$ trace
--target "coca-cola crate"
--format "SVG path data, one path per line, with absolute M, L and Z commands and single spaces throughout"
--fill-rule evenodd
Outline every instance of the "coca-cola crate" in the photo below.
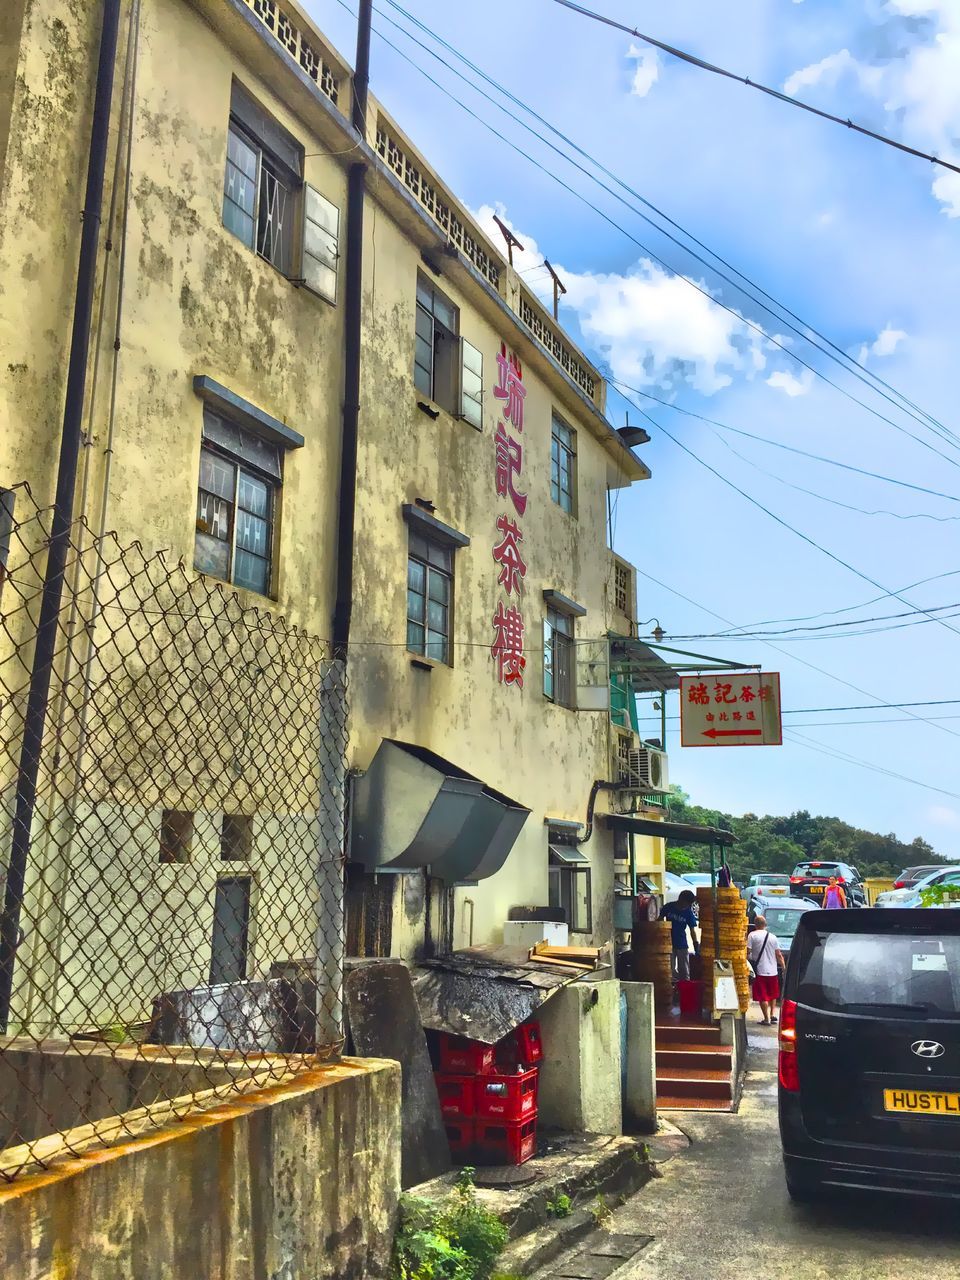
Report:
M 440 1033 L 440 1070 L 445 1073 L 472 1075 L 485 1074 L 494 1068 L 494 1050 L 492 1046 L 446 1033 Z
M 536 1114 L 520 1122 L 506 1122 L 488 1119 L 477 1119 L 475 1123 L 475 1140 L 474 1155 L 478 1163 L 493 1165 L 519 1165 L 530 1159 L 536 1152 Z
M 524 1120 L 537 1111 L 538 1082 L 538 1068 L 509 1074 L 495 1072 L 475 1079 L 475 1114 L 479 1117 L 496 1118 L 511 1122 Z
M 438 1072 L 434 1074 L 442 1114 L 446 1117 L 472 1118 L 476 1111 L 476 1086 L 479 1082 L 478 1077 L 442 1072 Z
M 537 1065 L 544 1057 L 539 1025 L 536 1021 L 523 1024 L 517 1028 L 495 1046 L 495 1061 L 497 1069 L 512 1072 Z
M 475 1122 L 471 1120 L 448 1117 L 443 1121 L 453 1163 L 458 1165 L 469 1164 L 475 1159 L 476 1151 L 476 1135 Z

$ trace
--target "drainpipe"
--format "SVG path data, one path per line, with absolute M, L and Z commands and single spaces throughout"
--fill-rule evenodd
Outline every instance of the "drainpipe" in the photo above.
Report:
M 20 938 L 20 922 L 36 801 L 37 785 L 72 523 L 79 456 L 106 161 L 120 13 L 120 0 L 104 0 L 75 298 L 53 518 L 17 778 L 14 821 L 2 915 L 0 919 L 0 1033 L 6 1033 L 9 1018 L 16 953 Z
M 599 779 L 594 781 L 589 797 L 587 811 L 585 833 L 578 839 L 577 844 L 587 843 L 591 838 L 593 833 L 595 805 L 598 794 L 601 790 L 611 792 L 622 790 L 623 784 Z
M 362 310 L 362 265 L 365 162 L 350 165 L 348 180 L 345 291 L 344 304 L 345 349 L 344 360 L 344 400 L 343 404 L 335 606 L 333 618 L 333 647 L 335 660 L 346 662 L 351 626 L 355 532 L 357 441 L 360 398 Z M 366 139 L 372 0 L 361 0 L 359 7 L 356 64 L 353 82 L 352 124 L 362 140 Z

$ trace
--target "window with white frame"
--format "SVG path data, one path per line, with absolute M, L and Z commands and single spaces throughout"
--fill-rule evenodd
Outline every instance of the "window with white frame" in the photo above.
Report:
M 459 335 L 459 309 L 422 273 L 418 273 L 416 299 L 414 380 L 417 390 L 434 403 L 478 429 L 482 429 L 483 364 L 482 353 Z
M 335 302 L 339 253 L 339 208 L 303 181 L 303 148 L 234 81 L 228 130 L 222 216 L 225 227 L 282 273 L 331 302 Z
M 544 656 L 543 661 L 544 695 L 559 705 L 567 707 L 574 707 L 575 639 L 575 621 L 573 616 L 551 607 L 547 609 L 544 625 Z
M 267 596 L 272 588 L 274 527 L 281 476 L 280 448 L 205 408 L 201 449 L 196 524 L 194 563 L 196 570 Z
M 574 431 L 554 414 L 552 424 L 551 451 L 551 498 L 566 512 L 574 515 L 575 505 L 575 461 L 576 455 Z
M 551 839 L 549 846 L 549 867 L 548 872 L 549 906 L 562 910 L 571 933 L 592 933 L 592 897 L 591 868 L 588 858 L 578 849 L 569 845 L 556 843 Z

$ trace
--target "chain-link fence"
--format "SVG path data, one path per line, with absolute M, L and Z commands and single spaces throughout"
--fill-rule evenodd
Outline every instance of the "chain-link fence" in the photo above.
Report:
M 74 522 L 40 736 L 29 698 L 52 517 L 23 486 L 4 492 L 0 539 L 0 938 L 0 1177 L 175 1118 L 228 1094 L 274 1083 L 337 1053 L 341 1045 L 342 901 L 346 696 L 344 672 L 323 642 L 265 609 L 246 607 L 229 587 L 197 575 L 190 566 Z

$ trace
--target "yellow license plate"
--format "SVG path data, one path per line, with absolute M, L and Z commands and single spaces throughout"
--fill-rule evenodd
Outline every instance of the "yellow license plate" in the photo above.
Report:
M 824 886 L 820 885 L 810 885 L 807 890 L 812 893 L 824 893 Z
M 931 1092 L 903 1089 L 884 1089 L 884 1110 L 888 1112 L 900 1112 L 921 1115 L 935 1115 L 960 1117 L 960 1093 Z

